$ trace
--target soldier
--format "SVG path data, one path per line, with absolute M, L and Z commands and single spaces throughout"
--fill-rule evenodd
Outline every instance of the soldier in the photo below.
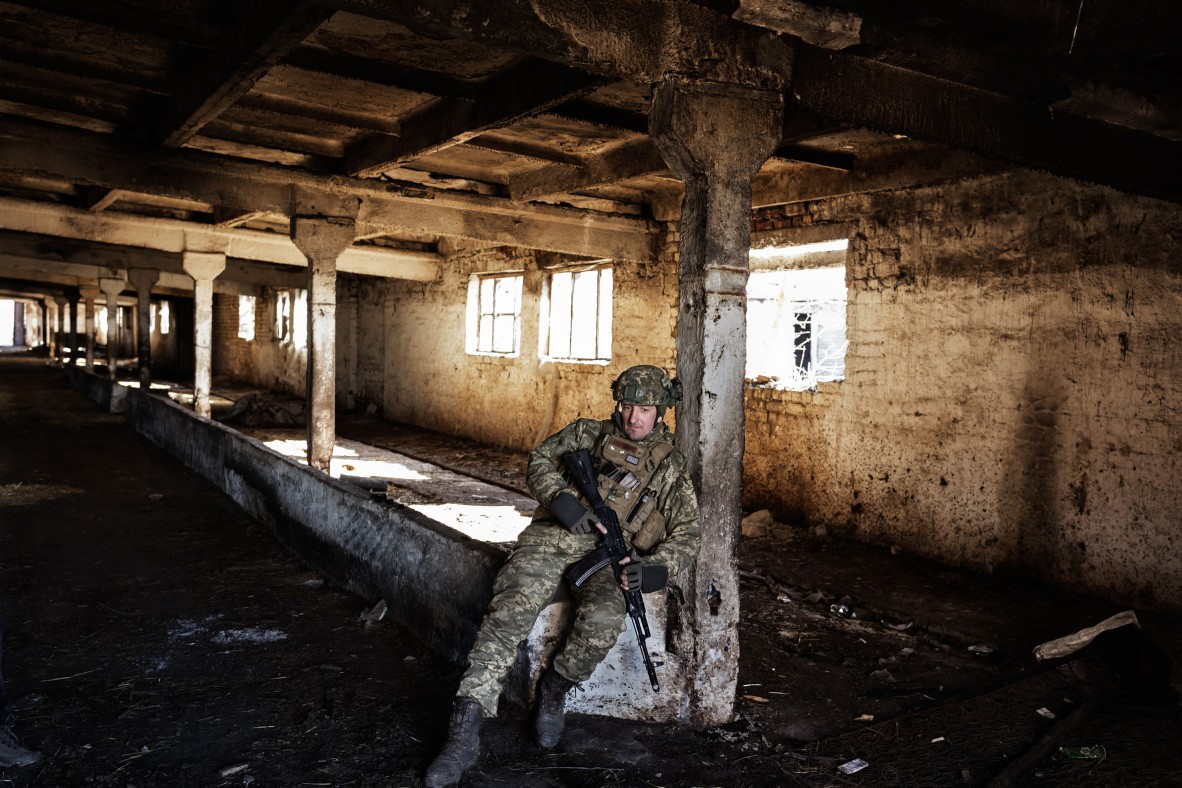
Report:
M 0 671 L 0 769 L 12 766 L 23 767 L 35 764 L 41 760 L 41 754 L 22 747 L 12 731 L 12 726 L 15 720 L 9 702 L 7 701 L 2 673 Z M 3 639 L 3 618 L 0 616 L 0 667 L 2 667 Z
M 604 529 L 587 507 L 588 502 L 562 473 L 564 455 L 585 448 L 601 463 L 598 480 L 600 495 L 617 516 L 632 553 L 618 576 L 603 570 L 572 592 L 577 612 L 569 636 L 540 681 L 534 730 L 540 746 L 554 748 L 563 730 L 565 698 L 569 690 L 589 677 L 617 640 L 626 623 L 621 588 L 655 590 L 663 586 L 668 575 L 681 573 L 697 556 L 700 538 L 698 506 L 683 455 L 673 447 L 673 435 L 662 417 L 681 397 L 681 385 L 656 366 L 640 365 L 625 370 L 610 386 L 617 406 L 610 420 L 578 419 L 544 441 L 530 455 L 526 480 L 539 505 L 495 582 L 494 595 L 472 651 L 454 703 L 447 742 L 426 773 L 426 785 L 436 788 L 453 785 L 479 757 L 479 728 L 484 715 L 495 716 L 503 685 L 521 642 L 558 589 L 565 568 L 594 550 Z

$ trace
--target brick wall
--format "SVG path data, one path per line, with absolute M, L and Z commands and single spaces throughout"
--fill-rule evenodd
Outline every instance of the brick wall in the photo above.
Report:
M 234 294 L 215 293 L 213 297 L 213 322 L 212 347 L 218 349 L 212 355 L 213 375 L 236 377 L 236 370 L 249 370 L 251 353 L 250 343 L 238 338 L 239 314 L 239 296 Z
M 238 338 L 238 294 L 214 293 L 213 362 L 213 373 L 217 375 L 302 397 L 306 386 L 306 347 L 296 344 L 290 339 L 278 340 L 275 335 L 275 316 L 276 290 L 262 287 L 256 298 L 255 321 L 255 338 L 249 341 Z M 293 295 L 293 313 L 296 308 Z

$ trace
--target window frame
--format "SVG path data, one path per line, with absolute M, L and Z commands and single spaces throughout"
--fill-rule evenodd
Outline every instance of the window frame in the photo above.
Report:
M 820 383 L 841 382 L 845 377 L 848 348 L 848 239 L 841 238 L 817 243 L 790 245 L 751 250 L 752 269 L 748 283 L 748 311 L 747 315 L 748 361 L 745 377 L 746 384 L 791 391 L 814 391 Z M 763 364 L 767 359 L 752 350 L 752 338 L 758 334 L 766 342 L 769 337 L 783 350 L 784 359 L 775 358 L 765 369 L 751 368 L 752 358 Z M 823 271 L 840 272 L 840 288 L 833 282 L 823 282 Z M 768 289 L 779 289 L 775 299 L 757 296 L 761 284 Z M 772 315 L 758 306 L 762 301 L 773 301 L 777 313 Z M 788 297 L 786 291 L 796 286 L 806 291 L 797 297 Z M 757 312 L 766 323 L 752 324 L 752 314 Z M 794 283 L 792 279 L 807 280 Z
M 467 306 L 467 318 L 465 351 L 470 355 L 510 358 L 521 356 L 522 312 L 524 289 L 524 272 L 519 270 L 508 271 L 486 272 L 472 274 L 469 279 Z M 510 335 L 508 346 L 501 344 L 507 329 Z
M 610 261 L 597 261 L 591 264 L 550 269 L 546 272 L 540 314 L 539 355 L 549 361 L 586 364 L 607 364 L 612 360 L 614 296 L 614 264 Z M 581 334 L 576 329 L 576 321 L 592 322 L 594 329 L 593 346 L 589 354 L 575 347 L 576 338 Z M 590 320 L 584 307 L 579 315 L 580 302 L 576 297 L 576 291 L 594 293 L 595 301 Z M 594 273 L 594 286 L 587 285 L 587 277 Z M 565 281 L 558 277 L 570 277 L 569 285 L 558 283 Z

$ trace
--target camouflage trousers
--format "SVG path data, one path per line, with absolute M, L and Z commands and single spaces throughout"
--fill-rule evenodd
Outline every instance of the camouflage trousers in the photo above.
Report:
M 468 657 L 469 665 L 461 681 L 457 695 L 470 697 L 478 701 L 489 716 L 495 716 L 504 681 L 517 655 L 518 644 L 526 639 L 537 618 L 564 581 L 561 574 L 568 565 L 584 557 L 599 545 L 599 535 L 574 535 L 562 526 L 543 521 L 530 524 L 520 535 L 515 549 L 495 580 L 492 599 L 474 646 Z M 567 679 L 582 681 L 589 677 L 615 643 L 624 628 L 626 611 L 620 588 L 609 569 L 604 568 L 578 589 L 571 588 L 577 610 L 572 627 L 552 666 Z

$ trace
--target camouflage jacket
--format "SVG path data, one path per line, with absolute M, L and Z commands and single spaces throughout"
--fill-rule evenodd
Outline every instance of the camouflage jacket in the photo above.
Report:
M 657 495 L 657 508 L 665 519 L 664 537 L 643 559 L 645 563 L 664 565 L 673 575 L 684 571 L 697 557 L 700 541 L 699 511 L 695 492 L 687 472 L 685 457 L 675 449 L 657 468 L 648 485 Z M 591 419 L 578 419 L 545 440 L 530 454 L 527 472 L 527 483 L 532 494 L 540 504 L 534 515 L 533 522 L 550 522 L 561 528 L 547 507 L 559 493 L 568 492 L 577 495 L 577 490 L 563 474 L 562 456 L 580 449 L 594 450 L 603 433 L 603 422 Z M 673 444 L 673 434 L 663 421 L 658 421 L 652 433 L 637 443 L 647 447 L 659 442 Z M 625 433 L 614 423 L 608 423 L 612 434 L 628 439 Z

